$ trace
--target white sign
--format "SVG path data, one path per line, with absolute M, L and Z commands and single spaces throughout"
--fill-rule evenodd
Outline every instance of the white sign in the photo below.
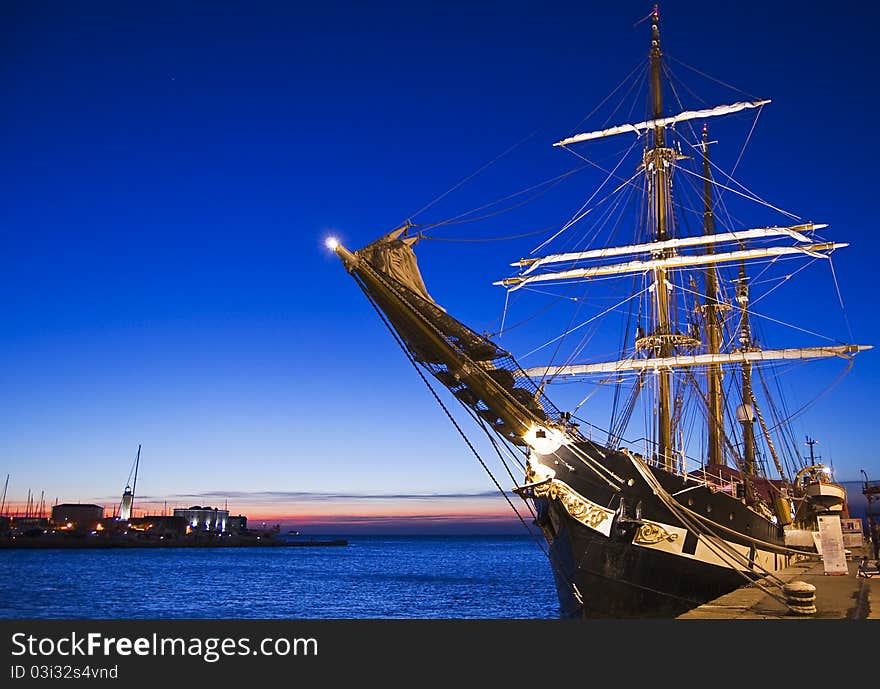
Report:
M 821 545 L 821 553 L 824 565 L 825 575 L 832 575 L 849 574 L 846 560 L 840 519 L 838 515 L 817 516 L 819 531 L 819 541 Z

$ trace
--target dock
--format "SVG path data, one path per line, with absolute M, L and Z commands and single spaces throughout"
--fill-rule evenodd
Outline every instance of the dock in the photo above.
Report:
M 860 548 L 853 548 L 847 558 L 847 574 L 826 575 L 823 562 L 819 557 L 803 561 L 780 572 L 777 576 L 787 583 L 802 581 L 815 587 L 815 613 L 807 615 L 793 613 L 785 604 L 754 584 L 749 584 L 680 615 L 677 619 L 738 619 L 880 619 L 880 574 L 869 543 Z M 859 576 L 859 564 L 863 556 L 870 558 L 868 572 L 875 572 L 871 577 Z M 781 595 L 777 588 L 774 592 Z

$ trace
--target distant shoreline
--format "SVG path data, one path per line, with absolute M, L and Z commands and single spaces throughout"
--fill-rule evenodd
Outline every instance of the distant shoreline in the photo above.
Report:
M 0 550 L 60 550 L 83 549 L 133 549 L 180 548 L 184 549 L 201 548 L 267 548 L 290 547 L 324 547 L 347 546 L 349 542 L 345 539 L 274 540 L 268 539 L 257 541 L 252 539 L 242 540 L 222 540 L 222 539 L 186 542 L 185 539 L 137 541 L 95 539 L 18 538 L 0 541 Z

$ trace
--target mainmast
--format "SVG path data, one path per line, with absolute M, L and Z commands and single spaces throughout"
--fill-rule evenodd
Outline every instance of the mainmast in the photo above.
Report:
M 722 367 L 716 363 L 708 366 L 707 404 L 708 414 L 708 465 L 717 466 L 724 464 L 722 449 L 723 426 Z M 717 273 L 714 265 L 708 264 L 705 277 L 706 289 L 704 311 L 708 354 L 716 355 L 720 353 L 721 339 L 719 312 L 721 306 L 718 297 L 718 284 Z M 714 235 L 714 218 L 712 208 L 711 176 L 708 147 L 708 126 L 704 124 L 702 134 L 703 167 L 704 187 L 704 205 L 703 226 L 705 235 Z M 715 253 L 711 243 L 707 248 L 707 253 Z
M 653 148 L 645 153 L 645 167 L 652 195 L 651 206 L 655 223 L 654 241 L 662 242 L 670 238 L 667 215 L 669 194 L 669 162 L 674 152 L 665 146 L 665 128 L 659 124 L 654 127 Z M 660 357 L 671 357 L 674 351 L 670 322 L 668 284 L 665 267 L 661 266 L 654 269 L 654 330 L 649 336 L 648 343 Z M 657 440 L 657 458 L 667 470 L 673 467 L 672 437 L 672 374 L 669 368 L 658 369 Z M 661 55 L 659 27 L 659 11 L 656 4 L 652 15 L 650 63 L 653 118 L 658 121 L 663 115 L 661 80 Z M 669 254 L 667 250 L 658 255 L 664 258 Z

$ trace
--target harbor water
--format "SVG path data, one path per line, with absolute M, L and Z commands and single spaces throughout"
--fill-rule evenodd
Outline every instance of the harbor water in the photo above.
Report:
M 396 537 L 347 537 L 349 546 L 304 548 L 192 548 L 69 550 L 0 550 L 0 617 L 8 619 L 422 619 L 525 619 L 558 617 L 558 603 L 551 570 L 545 554 L 529 536 L 470 536 Z

